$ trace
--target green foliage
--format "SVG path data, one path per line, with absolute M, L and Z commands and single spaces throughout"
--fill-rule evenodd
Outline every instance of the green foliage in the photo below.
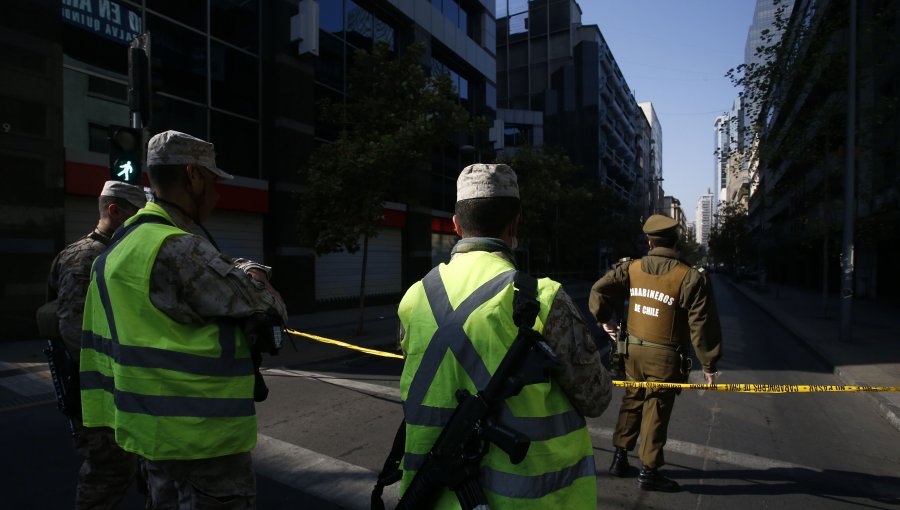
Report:
M 748 231 L 747 211 L 741 203 L 737 202 L 724 203 L 720 210 L 719 223 L 712 228 L 708 242 L 710 256 L 714 262 L 721 263 L 732 268 L 750 261 L 751 249 Z
M 312 154 L 304 170 L 308 187 L 301 197 L 301 223 L 308 241 L 319 254 L 337 251 L 357 252 L 361 238 L 375 236 L 383 211 L 383 202 L 413 173 L 426 171 L 432 151 L 441 147 L 456 133 L 481 126 L 459 102 L 457 93 L 447 75 L 429 76 L 420 64 L 424 50 L 421 44 L 410 45 L 400 56 L 394 56 L 387 46 L 380 42 L 371 52 L 357 50 L 348 76 L 346 101 L 338 103 L 325 101 L 321 105 L 321 118 L 338 128 L 338 136 L 334 143 L 320 145 Z
M 694 238 L 689 239 L 681 239 L 679 246 L 679 251 L 681 259 L 693 266 L 699 264 L 704 254 L 701 252 L 701 248 Z
M 517 173 L 523 208 L 523 221 L 519 228 L 519 241 L 529 252 L 529 271 L 539 274 L 584 272 L 586 268 L 596 268 L 597 247 L 602 240 L 621 256 L 633 254 L 636 239 L 640 234 L 639 222 L 626 220 L 637 216 L 628 211 L 627 204 L 608 189 L 584 179 L 582 168 L 571 161 L 564 152 L 551 148 L 522 146 L 511 156 L 497 161 L 509 164 Z

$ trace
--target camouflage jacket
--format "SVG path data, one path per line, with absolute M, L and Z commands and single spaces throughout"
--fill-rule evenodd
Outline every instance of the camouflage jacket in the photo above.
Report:
M 92 264 L 96 257 L 102 253 L 108 245 L 111 236 L 95 228 L 92 232 L 82 237 L 62 250 L 53 260 L 48 278 L 47 301 L 58 300 L 57 318 L 60 332 L 64 344 L 73 360 L 79 363 L 84 305 L 89 284 Z
M 706 372 L 716 372 L 716 364 L 721 356 L 721 328 L 712 286 L 707 275 L 692 268 L 688 272 L 683 281 L 677 306 L 685 311 L 690 331 L 691 343 Z M 610 320 L 616 307 L 621 308 L 621 303 L 628 299 L 630 288 L 630 279 L 628 269 L 631 259 L 626 259 L 618 264 L 595 283 L 590 291 L 589 306 L 591 314 L 602 324 Z M 640 259 L 642 270 L 653 275 L 665 274 L 680 262 L 678 252 L 670 248 L 659 247 L 651 250 L 648 255 Z
M 607 408 L 611 398 L 611 378 L 603 365 L 598 348 L 579 310 L 564 289 L 560 288 L 555 297 L 544 325 L 543 336 L 548 345 L 554 350 L 560 361 L 561 365 L 552 370 L 553 380 L 557 382 L 566 394 L 572 404 L 579 413 L 588 417 L 600 416 Z M 491 252 L 512 262 L 509 254 L 502 252 Z M 401 325 L 400 332 L 400 341 L 404 333 Z
M 271 268 L 242 259 L 235 259 L 221 253 L 210 241 L 205 230 L 174 207 L 166 203 L 159 203 L 173 219 L 178 227 L 193 235 L 173 236 L 164 241 L 155 260 L 150 279 L 150 301 L 159 309 L 175 321 L 183 323 L 206 323 L 221 318 L 242 319 L 272 309 L 286 322 L 287 316 L 285 305 L 279 296 L 270 292 L 264 284 L 250 277 L 247 271 L 254 268 L 262 269 L 271 275 Z

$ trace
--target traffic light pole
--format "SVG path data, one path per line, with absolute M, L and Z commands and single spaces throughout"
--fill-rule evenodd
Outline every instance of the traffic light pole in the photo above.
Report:
M 144 123 L 148 121 L 149 115 L 150 86 L 149 71 L 150 33 L 144 33 L 133 40 L 128 50 L 128 67 L 129 83 L 128 94 L 131 128 L 142 128 Z
M 840 298 L 841 305 L 840 314 L 840 339 L 845 342 L 852 342 L 852 313 L 854 294 L 854 234 L 856 210 L 855 193 L 855 154 L 856 62 L 857 0 L 851 0 L 849 7 L 848 81 L 846 132 L 846 165 L 844 187 L 844 226 L 842 243 L 843 247 L 841 259 L 842 265 L 842 282 Z

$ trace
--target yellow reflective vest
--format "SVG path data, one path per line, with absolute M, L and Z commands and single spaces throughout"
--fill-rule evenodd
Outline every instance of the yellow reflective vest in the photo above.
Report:
M 515 270 L 509 261 L 492 253 L 476 251 L 454 256 L 450 264 L 442 264 L 409 289 L 401 301 L 398 312 L 405 333 L 402 345 L 406 358 L 401 379 L 401 391 L 406 422 L 406 436 L 401 493 L 405 491 L 457 404 L 455 394 L 458 389 L 465 389 L 474 394 L 484 388 L 516 337 L 517 331 L 512 318 Z M 596 507 L 596 481 L 592 446 L 584 419 L 573 407 L 561 388 L 552 381 L 525 386 L 520 394 L 504 401 L 499 411 L 500 423 L 525 434 L 532 442 L 525 460 L 514 466 L 503 451 L 492 444 L 482 462 L 479 480 L 492 509 L 513 509 L 522 510 L 556 508 L 576 509 Z M 560 285 L 548 278 L 538 280 L 538 300 L 541 306 L 534 329 L 540 332 Z M 445 490 L 435 508 L 460 508 L 456 496 Z
M 115 429 L 116 442 L 124 449 L 151 460 L 181 460 L 209 458 L 250 451 L 255 446 L 257 426 L 253 397 L 254 369 L 247 340 L 239 326 L 223 321 L 202 325 L 178 323 L 156 308 L 150 300 L 150 274 L 160 247 L 167 237 L 185 234 L 158 204 L 150 203 L 128 220 L 110 248 L 95 260 L 85 306 L 80 372 L 83 422 L 86 427 L 106 426 Z

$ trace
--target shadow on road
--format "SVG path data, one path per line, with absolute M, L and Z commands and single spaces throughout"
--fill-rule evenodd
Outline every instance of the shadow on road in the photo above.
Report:
M 841 498 L 861 498 L 892 505 L 900 505 L 900 477 L 888 476 L 881 476 L 837 470 L 815 470 L 800 468 L 772 468 L 764 470 L 744 469 L 705 471 L 701 473 L 691 470 L 667 472 L 667 476 L 676 479 L 693 479 L 698 477 L 714 483 L 692 484 L 682 484 L 683 490 L 696 494 L 723 496 L 758 495 L 773 496 L 796 494 L 814 495 L 829 499 L 844 500 Z M 728 481 L 740 481 L 740 483 L 727 484 Z

